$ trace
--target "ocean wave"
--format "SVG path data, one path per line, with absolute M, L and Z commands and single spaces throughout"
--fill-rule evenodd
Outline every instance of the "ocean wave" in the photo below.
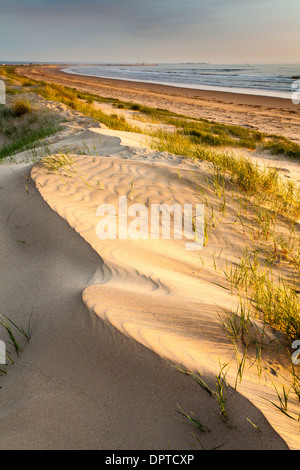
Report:
M 280 93 L 288 93 L 292 91 L 292 87 L 293 81 L 300 78 L 300 66 L 275 65 L 233 66 L 226 67 L 222 66 L 202 64 L 161 64 L 151 66 L 135 65 L 121 66 L 115 65 L 100 65 L 72 66 L 65 70 L 70 73 L 114 79 L 173 85 L 174 86 L 183 86 L 192 88 L 215 87 L 220 87 L 232 89 L 244 89 L 263 92 L 268 96 L 273 93 L 273 96 L 279 96 Z

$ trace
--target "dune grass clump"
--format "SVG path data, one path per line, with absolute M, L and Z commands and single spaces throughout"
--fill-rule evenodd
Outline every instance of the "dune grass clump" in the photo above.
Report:
M 33 80 L 27 79 L 26 80 L 22 82 L 22 86 L 25 87 L 31 87 L 35 85 L 35 82 Z
M 152 147 L 161 152 L 165 151 L 177 155 L 183 155 L 189 158 L 211 162 L 214 166 L 214 171 L 225 173 L 232 184 L 236 185 L 247 197 L 254 196 L 259 200 L 264 199 L 262 202 L 272 209 L 276 208 L 277 211 L 294 220 L 298 220 L 300 216 L 300 188 L 292 182 L 284 182 L 276 168 L 262 168 L 243 155 L 236 155 L 226 150 L 220 150 L 208 145 L 200 145 L 190 140 L 189 136 L 183 134 L 179 132 L 171 133 L 163 130 L 155 131 Z
M 270 278 L 262 284 L 256 287 L 253 294 L 254 304 L 258 313 L 263 316 L 264 321 L 270 324 L 285 334 L 289 341 L 293 342 L 295 340 L 300 338 L 300 301 L 296 287 L 288 284 L 287 282 L 281 281 L 277 284 L 276 284 Z
M 61 179 L 64 185 L 66 185 L 68 180 L 77 177 L 91 190 L 93 189 L 89 183 L 80 173 L 77 168 L 76 159 L 75 155 L 70 153 L 66 148 L 65 150 L 58 154 L 52 155 L 54 154 L 44 156 L 38 163 L 41 168 L 46 171 L 47 174 L 54 174 L 58 175 Z M 103 184 L 100 179 L 97 183 L 97 189 L 104 189 Z
M 300 338 L 300 298 L 296 283 L 288 282 L 281 277 L 277 281 L 274 277 L 272 269 L 273 263 L 261 265 L 258 251 L 250 252 L 246 250 L 245 255 L 241 259 L 239 263 L 232 267 L 226 275 L 231 284 L 231 292 L 234 288 L 239 292 L 244 291 L 247 295 L 248 300 L 252 307 L 252 313 L 260 318 L 263 322 L 271 325 L 284 334 L 291 343 L 295 340 Z M 232 330 L 237 331 L 234 327 Z M 240 318 L 243 315 L 239 314 Z
M 115 114 L 110 114 L 104 113 L 101 109 L 97 109 L 94 105 L 94 100 L 86 93 L 79 93 L 75 90 L 59 85 L 50 83 L 50 84 L 42 85 L 35 89 L 35 91 L 46 99 L 53 101 L 61 102 L 68 106 L 72 109 L 81 113 L 86 116 L 90 117 L 96 121 L 103 123 L 112 129 L 130 132 L 140 132 L 140 130 L 129 124 L 122 116 L 120 117 Z M 97 101 L 103 101 L 98 98 Z
M 86 116 L 88 116 L 106 125 L 111 129 L 123 131 L 128 132 L 140 132 L 140 129 L 133 126 L 128 123 L 123 116 L 119 116 L 113 113 L 111 114 L 104 113 L 102 110 L 95 108 L 93 104 L 85 103 L 79 103 L 75 109 L 80 112 Z
M 62 102 L 68 106 L 72 109 L 76 110 L 79 102 L 78 100 L 78 96 L 77 92 L 72 89 L 67 88 L 60 85 L 51 83 L 49 84 L 45 84 L 41 83 L 35 90 L 35 92 L 42 96 L 46 99 L 51 101 Z
M 11 87 L 6 87 L 6 94 L 11 95 L 13 95 L 22 94 L 24 91 L 20 89 L 14 88 L 10 86 Z
M 32 149 L 39 144 L 41 140 L 54 134 L 59 131 L 59 125 L 53 122 L 46 119 L 42 119 L 39 123 L 39 126 L 35 129 L 27 129 L 25 128 L 11 140 L 4 145 L 0 149 L 0 160 L 4 158 L 12 156 L 17 153 L 28 150 Z
M 39 166 L 47 170 L 47 173 L 52 174 L 59 174 L 60 169 L 65 168 L 69 168 L 69 169 L 72 173 L 76 173 L 75 164 L 75 160 L 73 156 L 68 154 L 69 153 L 59 153 L 61 154 L 54 155 L 50 155 L 45 157 L 39 162 Z
M 253 130 L 251 130 L 236 126 L 221 124 L 204 120 L 193 121 L 189 120 L 181 120 L 177 123 L 177 127 L 181 127 L 180 131 L 183 135 L 188 136 L 192 143 L 208 145 L 215 147 L 239 147 L 251 149 L 256 149 L 257 144 L 263 140 L 263 133 Z
M 300 159 L 300 145 L 294 142 L 290 141 L 286 138 L 282 136 L 278 136 L 274 135 L 269 137 L 271 137 L 264 145 L 264 149 L 270 150 L 272 154 L 277 155 L 283 154 L 293 159 Z
M 23 98 L 19 98 L 13 101 L 11 108 L 14 115 L 18 117 L 28 113 L 31 113 L 32 111 L 32 107 L 30 103 L 27 99 Z

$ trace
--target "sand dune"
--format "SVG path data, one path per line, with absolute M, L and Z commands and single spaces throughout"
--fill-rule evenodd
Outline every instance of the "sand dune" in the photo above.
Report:
M 70 156 L 72 164 L 52 173 L 42 164 L 2 165 L 0 171 L 2 228 L 1 233 L 1 248 L 6 274 L 0 288 L 3 310 L 16 321 L 24 324 L 32 310 L 32 339 L 2 382 L 0 449 L 24 448 L 147 449 L 195 449 L 196 442 L 187 423 L 176 412 L 178 404 L 189 413 L 194 411 L 211 431 L 200 437 L 206 449 L 221 445 L 225 449 L 283 449 L 299 447 L 298 426 L 271 406 L 260 396 L 277 401 L 268 373 L 285 374 L 286 360 L 285 355 L 269 356 L 264 365 L 264 377 L 259 383 L 255 369 L 246 370 L 237 391 L 233 390 L 236 374 L 235 355 L 217 316 L 224 309 L 235 308 L 238 300 L 222 287 L 222 279 L 211 264 L 211 253 L 223 250 L 222 258 L 234 259 L 244 246 L 243 233 L 223 223 L 211 233 L 209 245 L 200 251 L 186 251 L 185 240 L 109 240 L 100 240 L 97 236 L 97 207 L 101 204 L 118 204 L 119 196 L 127 196 L 130 204 L 199 204 L 197 187 L 206 188 L 206 178 L 211 170 L 210 165 L 152 151 L 147 146 L 143 135 L 117 132 L 83 123 L 77 127 L 69 124 L 57 142 L 51 142 L 55 150 L 65 145 L 79 149 L 78 153 Z M 176 370 L 174 364 L 200 371 L 212 387 L 221 365 L 228 363 L 228 409 L 231 427 L 220 420 L 217 402 L 200 389 L 193 381 Z M 82 155 L 79 150 L 87 146 L 95 150 L 94 154 Z M 34 183 L 26 191 L 25 182 L 30 173 Z M 257 425 L 262 432 L 258 432 L 246 418 Z
M 89 130 L 100 135 L 104 148 L 103 156 L 76 156 L 73 175 L 62 173 L 49 175 L 42 166 L 34 166 L 31 175 L 43 198 L 60 215 L 90 244 L 103 260 L 103 265 L 83 291 L 82 298 L 89 309 L 118 330 L 171 361 L 213 376 L 217 374 L 221 364 L 232 361 L 233 365 L 227 373 L 233 384 L 236 374 L 233 351 L 219 322 L 218 315 L 222 308 L 235 308 L 238 299 L 230 295 L 221 287 L 222 279 L 206 262 L 213 250 L 224 250 L 223 256 L 236 255 L 244 246 L 243 234 L 220 224 L 213 234 L 209 248 L 200 252 L 186 251 L 184 240 L 99 240 L 96 234 L 98 219 L 95 212 L 100 203 L 117 205 L 119 196 L 126 195 L 130 201 L 149 205 L 155 203 L 190 203 L 195 204 L 200 201 L 195 188 L 195 181 L 205 188 L 205 180 L 210 168 L 206 162 L 192 163 L 177 157 L 163 155 L 149 150 L 141 153 L 132 140 L 128 134 L 120 134 L 119 147 L 116 151 L 116 132 L 98 129 Z M 295 446 L 298 439 L 291 436 L 289 422 L 283 423 L 282 419 L 259 396 L 266 395 L 276 400 L 270 386 L 264 381 L 253 386 L 255 372 L 248 370 L 238 390 L 261 410 L 279 433 Z M 200 254 L 204 261 L 204 267 L 198 272 Z M 269 367 L 279 368 L 270 358 Z M 286 365 L 282 357 L 282 373 Z M 102 186 L 98 187 L 99 178 Z

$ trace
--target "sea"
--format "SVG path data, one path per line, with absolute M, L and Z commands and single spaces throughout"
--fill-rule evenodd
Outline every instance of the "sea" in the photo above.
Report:
M 294 93 L 300 91 L 300 64 L 248 64 L 216 65 L 201 63 L 170 63 L 168 64 L 121 64 L 73 65 L 61 69 L 67 73 L 98 77 L 158 84 L 197 89 L 223 91 L 286 98 L 290 99 Z

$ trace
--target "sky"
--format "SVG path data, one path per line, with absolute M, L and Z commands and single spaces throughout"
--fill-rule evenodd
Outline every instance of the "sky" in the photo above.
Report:
M 154 62 L 206 62 L 219 64 L 232 63 L 300 63 L 300 0 L 0 0 L 0 61 L 89 62 L 103 63 Z

